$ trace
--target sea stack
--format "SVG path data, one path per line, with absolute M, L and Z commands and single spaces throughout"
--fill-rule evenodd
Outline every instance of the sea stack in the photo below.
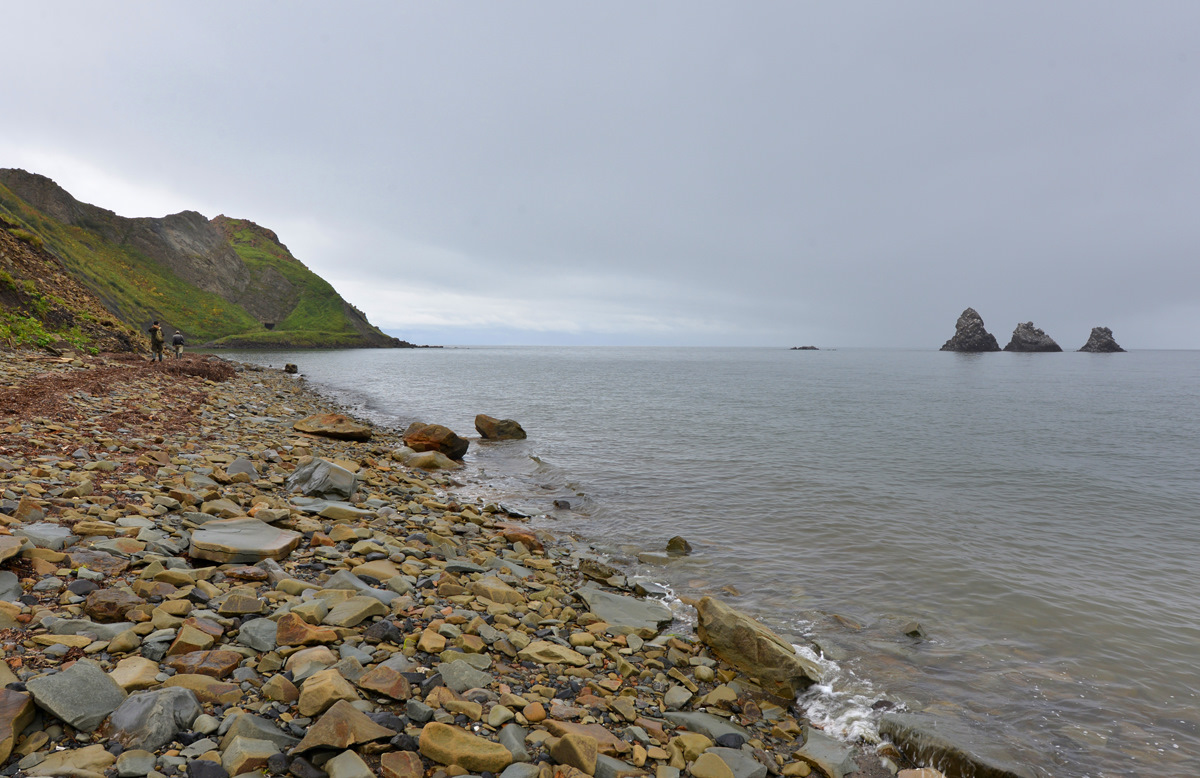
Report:
M 1078 350 L 1082 352 L 1105 353 L 1125 352 L 1126 350 L 1119 346 L 1114 339 L 1111 329 L 1104 327 L 1093 327 L 1087 343 Z
M 967 308 L 957 319 L 955 335 L 943 345 L 940 350 L 944 351 L 967 352 L 995 352 L 1001 350 L 995 337 L 986 331 L 982 318 L 973 308 Z
M 1010 341 L 1002 350 L 1010 352 L 1059 352 L 1064 351 L 1056 342 L 1041 329 L 1034 326 L 1033 322 L 1025 322 L 1017 325 Z

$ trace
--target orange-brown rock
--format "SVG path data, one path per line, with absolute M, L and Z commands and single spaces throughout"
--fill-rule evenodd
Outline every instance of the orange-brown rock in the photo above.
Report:
M 411 751 L 394 751 L 382 754 L 380 769 L 383 778 L 423 778 L 424 768 L 419 754 Z
M 358 710 L 348 701 L 340 700 L 332 705 L 308 730 L 304 738 L 295 748 L 293 753 L 300 754 L 315 748 L 338 749 L 346 749 L 358 744 L 380 739 L 393 737 L 397 732 L 374 723 L 365 713 Z
M 145 604 L 145 600 L 131 592 L 118 589 L 98 589 L 88 594 L 83 607 L 86 614 L 95 621 L 105 623 L 119 622 L 125 620 L 125 614 L 132 608 Z
M 405 445 L 417 452 L 430 451 L 437 451 L 452 459 L 458 460 L 463 458 L 468 449 L 470 443 L 443 425 L 433 424 L 422 425 L 414 422 L 405 432 L 403 436 L 403 441 Z
M 169 687 L 180 687 L 192 690 L 201 704 L 225 705 L 237 703 L 241 698 L 242 692 L 238 685 L 218 680 L 208 676 L 196 674 L 177 674 L 166 681 L 162 686 Z
M 525 439 L 528 435 L 518 422 L 510 419 L 499 419 L 483 414 L 475 416 L 474 425 L 476 429 L 483 438 L 489 440 L 510 440 Z
M 411 686 L 407 679 L 398 671 L 383 664 L 378 664 L 362 675 L 356 682 L 359 687 L 366 690 L 377 692 L 397 700 L 407 700 L 411 695 Z
M 35 708 L 32 698 L 29 694 L 2 688 L 0 692 L 0 763 L 4 762 L 10 755 L 16 738 L 32 720 L 35 713 Z
M 285 613 L 279 620 L 277 624 L 276 643 L 281 646 L 297 646 L 312 645 L 338 642 L 338 633 L 332 628 L 310 625 L 294 613 Z
M 241 654 L 233 651 L 219 650 L 196 651 L 172 657 L 166 660 L 166 665 L 179 673 L 199 674 L 219 679 L 227 678 L 239 665 L 243 658 Z
M 361 424 L 342 414 L 330 413 L 310 416 L 295 422 L 293 426 L 295 430 L 309 434 L 342 440 L 367 441 L 371 439 L 371 427 Z
M 618 738 L 606 728 L 597 724 L 583 724 L 552 719 L 547 719 L 544 723 L 545 729 L 558 738 L 570 734 L 581 735 L 593 738 L 597 742 L 599 753 L 611 756 L 615 756 L 627 752 L 630 747 L 628 743 Z

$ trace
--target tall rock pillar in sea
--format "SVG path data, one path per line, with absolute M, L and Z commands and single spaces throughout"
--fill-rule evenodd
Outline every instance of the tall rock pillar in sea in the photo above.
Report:
M 944 351 L 967 352 L 996 352 L 1001 350 L 995 337 L 986 330 L 981 316 L 972 308 L 967 308 L 957 319 L 955 335 L 943 345 L 940 350 Z
M 1094 327 L 1087 342 L 1079 351 L 1083 352 L 1102 353 L 1106 353 L 1125 352 L 1126 350 L 1119 346 L 1113 337 L 1111 329 L 1106 327 Z

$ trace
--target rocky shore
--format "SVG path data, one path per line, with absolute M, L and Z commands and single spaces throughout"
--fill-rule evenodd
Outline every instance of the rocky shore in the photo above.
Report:
M 302 432 L 301 419 L 337 411 L 290 375 L 195 355 L 156 364 L 139 359 L 0 351 L 0 716 L 0 775 L 171 776 L 291 775 L 300 778 L 442 778 L 471 774 L 491 778 L 624 778 L 628 776 L 723 778 L 890 776 L 937 778 L 937 770 L 912 770 L 906 755 L 963 775 L 953 742 L 943 748 L 898 726 L 892 743 L 841 744 L 804 720 L 793 705 L 795 693 L 817 680 L 817 670 L 775 633 L 715 599 L 669 603 L 660 587 L 628 580 L 621 571 L 528 525 L 499 505 L 459 500 L 452 477 L 403 466 L 399 436 L 372 428 L 366 441 Z M 676 616 L 694 607 L 696 631 Z M 991 776 L 1025 774 L 985 764 Z

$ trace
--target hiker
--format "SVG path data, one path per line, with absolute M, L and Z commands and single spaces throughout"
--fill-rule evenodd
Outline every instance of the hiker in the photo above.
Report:
M 152 361 L 162 361 L 163 357 L 164 337 L 159 321 L 155 320 L 147 332 L 149 332 L 152 351 Z
M 172 340 L 174 351 L 174 358 L 177 359 L 181 358 L 183 352 L 184 338 L 182 334 L 177 330 L 174 334 Z

